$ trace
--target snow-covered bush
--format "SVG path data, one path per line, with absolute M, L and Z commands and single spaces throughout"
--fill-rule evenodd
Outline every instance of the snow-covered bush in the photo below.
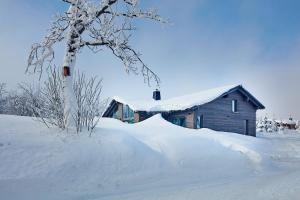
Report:
M 57 127 L 63 129 L 67 128 L 64 113 L 64 109 L 65 105 L 63 93 L 63 80 L 61 75 L 61 71 L 54 68 L 49 70 L 47 79 L 44 82 L 39 88 L 35 88 L 29 85 L 24 84 L 20 86 L 30 99 L 28 106 L 33 111 L 33 115 L 40 121 L 44 123 L 48 127 Z M 76 72 L 73 84 L 73 88 L 75 92 L 76 108 L 76 113 L 71 116 L 75 123 L 76 127 L 76 132 L 81 132 L 85 128 L 91 132 L 102 115 L 104 108 L 105 101 L 101 101 L 100 97 L 102 88 L 102 80 L 95 77 L 87 78 L 84 73 Z M 36 95 L 37 92 L 40 95 Z
M 23 87 L 22 84 L 19 84 L 18 90 L 6 91 L 5 84 L 1 82 L 0 87 L 0 114 L 6 114 L 24 116 L 34 116 L 34 111 L 31 107 L 32 99 L 39 99 L 35 96 L 39 94 L 37 90 L 33 90 L 32 88 L 27 88 L 32 90 L 32 92 L 30 93 L 24 91 L 22 87 Z M 31 96 L 28 95 L 30 94 Z
M 263 119 L 259 119 L 256 124 L 257 133 L 258 132 L 277 132 L 279 128 L 275 120 L 273 119 L 269 119 L 266 115 Z
M 6 114 L 16 115 L 23 116 L 34 116 L 34 112 L 31 107 L 30 104 L 31 106 L 32 97 L 26 92 L 22 90 L 19 90 L 15 91 L 10 91 L 6 99 L 6 103 L 5 106 L 6 108 L 4 112 Z M 33 96 L 37 95 L 35 94 L 37 93 L 32 93 Z

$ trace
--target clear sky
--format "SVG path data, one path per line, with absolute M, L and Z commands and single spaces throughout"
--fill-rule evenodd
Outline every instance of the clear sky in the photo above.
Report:
M 278 118 L 288 118 L 290 114 L 300 120 L 300 65 L 300 1 L 295 0 L 170 0 L 146 0 L 141 1 L 148 6 L 159 9 L 161 15 L 171 20 L 172 24 L 165 26 L 147 21 L 138 23 L 138 28 L 131 44 L 143 54 L 142 58 L 160 77 L 162 81 L 161 86 L 162 98 L 169 98 L 219 86 L 234 84 L 241 84 L 262 102 L 267 108 L 265 112 Z M 18 82 L 31 80 L 32 76 L 25 75 L 26 60 L 32 43 L 39 42 L 46 33 L 50 21 L 54 15 L 67 9 L 66 4 L 59 0 L 1 0 L 0 13 L 0 82 L 6 82 L 10 88 L 14 88 Z M 77 67 L 90 75 L 97 75 L 103 78 L 103 97 L 116 95 L 128 99 L 150 99 L 155 88 L 145 85 L 141 76 L 127 75 L 123 69 L 123 65 L 108 52 L 102 52 L 95 54 L 84 49 L 77 59 Z M 63 45 L 57 47 L 57 51 L 55 63 L 59 66 L 62 62 Z

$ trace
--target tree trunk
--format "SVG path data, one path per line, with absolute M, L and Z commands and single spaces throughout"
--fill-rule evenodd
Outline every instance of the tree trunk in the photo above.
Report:
M 63 89 L 64 105 L 65 103 L 64 110 L 64 115 L 65 125 L 67 129 L 74 129 L 76 128 L 75 117 L 76 119 L 77 106 L 74 92 L 73 85 L 74 70 L 76 61 L 76 57 L 77 49 L 78 48 L 77 44 L 79 40 L 79 36 L 74 27 L 70 29 L 69 34 L 67 40 L 67 45 L 64 57 L 63 66 Z M 65 74 L 64 69 L 64 68 L 68 68 L 68 72 L 70 73 Z
M 76 103 L 75 96 L 73 88 L 73 82 L 74 70 L 76 59 L 76 55 L 73 53 L 68 51 L 68 47 L 64 56 L 63 68 L 68 66 L 70 72 L 68 76 L 63 75 L 63 89 L 64 105 L 65 103 L 64 110 L 64 115 L 65 127 L 71 129 L 75 128 L 75 119 L 74 119 L 76 112 Z
M 63 71 L 65 67 L 69 68 L 69 74 L 63 76 L 63 93 L 65 106 L 64 108 L 64 112 L 65 124 L 67 129 L 76 129 L 76 114 L 77 110 L 78 110 L 74 92 L 73 85 L 74 70 L 76 61 L 76 56 L 77 52 L 80 47 L 79 42 L 80 44 L 80 33 L 81 35 L 86 28 L 80 23 L 83 21 L 77 20 L 77 6 L 70 6 L 69 11 L 67 12 L 71 13 L 71 17 L 73 20 L 72 24 L 69 30 L 69 33 L 67 37 L 66 50 L 64 57 L 63 66 Z

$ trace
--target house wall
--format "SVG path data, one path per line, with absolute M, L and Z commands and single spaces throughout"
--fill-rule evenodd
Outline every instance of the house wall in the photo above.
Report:
M 140 113 L 136 112 L 134 114 L 134 122 L 136 123 L 140 121 L 139 114 Z
M 108 112 L 106 112 L 103 116 L 103 117 L 107 117 L 119 119 L 119 120 L 123 121 L 123 104 L 122 104 L 118 102 L 114 102 L 114 103 L 110 105 L 111 107 Z M 115 117 L 114 115 L 115 112 Z
M 125 119 L 123 119 L 123 104 L 118 102 L 113 103 L 115 104 L 110 105 L 111 107 L 103 116 L 103 117 L 107 117 L 114 118 L 121 120 L 121 121 L 125 121 Z M 139 111 L 135 111 L 134 114 L 134 122 L 136 123 L 144 120 L 160 112 L 153 112 Z M 116 112 L 115 117 L 112 115 Z
M 119 103 L 118 102 L 118 107 L 116 115 L 117 115 L 117 119 L 121 120 L 122 122 L 123 120 L 123 104 Z
M 248 120 L 248 134 L 256 137 L 256 107 L 237 91 L 227 95 L 227 98 L 221 97 L 213 101 L 206 104 L 200 106 L 196 108 L 194 113 L 195 115 L 194 119 L 196 119 L 198 115 L 203 115 L 203 127 L 212 129 L 218 131 L 233 132 L 243 134 L 245 134 L 245 121 L 243 120 Z M 232 100 L 237 100 L 237 112 L 232 112 Z M 196 124 L 196 120 L 194 120 L 194 124 Z
M 296 124 L 289 124 L 283 123 L 283 125 L 282 126 L 289 129 L 296 129 Z
M 143 121 L 151 117 L 156 114 L 161 113 L 159 112 L 151 112 L 141 111 L 137 111 L 137 112 L 139 115 L 139 122 L 142 121 Z
M 103 117 L 107 117 L 114 118 L 114 116 L 113 116 L 116 111 L 117 114 L 119 107 L 118 103 L 119 104 L 120 103 L 112 102 L 111 102 L 109 106 L 105 112 L 104 111 Z
M 185 117 L 186 125 L 185 127 L 190 128 L 194 128 L 194 111 L 175 111 L 177 112 L 166 113 L 165 112 L 162 116 L 167 120 L 171 122 L 176 118 L 178 118 Z
M 189 128 L 194 128 L 194 112 L 190 112 L 192 113 L 188 113 L 186 116 L 186 127 Z
M 248 120 L 248 135 L 256 136 L 256 107 L 237 91 L 232 93 L 228 94 L 226 98 L 221 97 L 213 101 L 203 105 L 199 106 L 183 111 L 178 111 L 163 113 L 163 117 L 167 120 L 172 122 L 174 118 L 186 117 L 186 128 L 196 128 L 196 124 L 197 116 L 203 115 L 203 128 L 209 128 L 216 131 L 233 132 L 241 134 L 245 134 L 245 120 Z M 232 112 L 232 100 L 237 100 L 237 112 Z

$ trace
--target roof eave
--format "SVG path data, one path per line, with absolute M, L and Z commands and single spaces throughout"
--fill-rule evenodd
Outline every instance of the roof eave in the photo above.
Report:
M 245 94 L 252 102 L 252 103 L 256 105 L 257 109 L 265 109 L 265 106 L 259 101 L 248 91 L 241 85 L 240 85 L 236 87 L 236 89 L 240 89 L 241 91 L 247 93 Z

